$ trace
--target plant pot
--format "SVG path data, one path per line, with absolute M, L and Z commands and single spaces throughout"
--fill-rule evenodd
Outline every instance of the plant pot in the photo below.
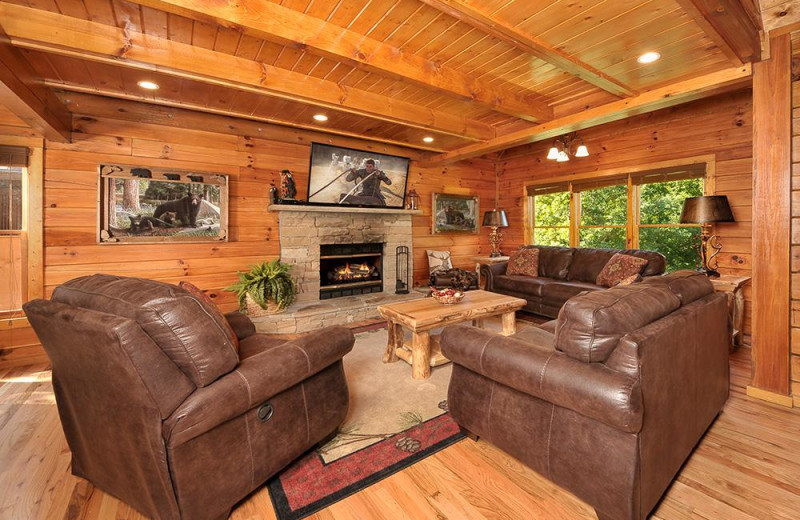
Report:
M 261 307 L 248 293 L 246 296 L 246 307 L 247 315 L 251 317 L 257 317 L 277 314 L 285 311 L 285 309 L 281 309 L 274 301 L 268 299 L 266 308 Z

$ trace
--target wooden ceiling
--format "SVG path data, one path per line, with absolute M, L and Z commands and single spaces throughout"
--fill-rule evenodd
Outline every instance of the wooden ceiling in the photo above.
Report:
M 749 63 L 761 58 L 760 9 L 753 0 L 242 0 L 145 0 L 135 3 L 118 0 L 0 0 L 0 103 L 49 137 L 68 136 L 63 127 L 63 106 L 71 107 L 71 93 L 79 92 L 214 113 L 431 150 L 433 163 L 480 155 L 741 86 L 749 81 Z M 639 64 L 636 57 L 647 51 L 658 51 L 663 57 L 653 64 Z M 147 92 L 136 84 L 141 80 L 155 81 L 161 88 Z M 326 113 L 328 122 L 314 122 L 312 114 Z M 421 140 L 427 135 L 435 139 L 429 145 Z

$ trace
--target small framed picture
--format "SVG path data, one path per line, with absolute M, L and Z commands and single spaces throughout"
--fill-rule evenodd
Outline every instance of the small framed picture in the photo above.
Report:
M 479 217 L 480 213 L 478 196 L 469 196 L 450 194 L 434 193 L 432 207 L 433 215 L 433 223 L 432 230 L 433 234 L 448 233 L 479 233 Z

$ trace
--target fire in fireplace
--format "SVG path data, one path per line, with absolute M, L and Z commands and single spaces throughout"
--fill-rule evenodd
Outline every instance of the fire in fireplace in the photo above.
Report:
M 320 246 L 320 299 L 325 299 L 377 292 L 383 291 L 382 272 L 382 256 L 383 244 L 368 243 L 364 244 L 324 244 Z

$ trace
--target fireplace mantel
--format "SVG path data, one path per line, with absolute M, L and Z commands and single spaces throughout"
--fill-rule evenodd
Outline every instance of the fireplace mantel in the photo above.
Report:
M 323 213 L 360 213 L 383 214 L 416 215 L 424 214 L 422 210 L 391 209 L 389 208 L 369 208 L 349 206 L 345 205 L 339 206 L 325 206 L 313 205 L 291 204 L 272 204 L 268 206 L 268 211 L 312 212 Z

